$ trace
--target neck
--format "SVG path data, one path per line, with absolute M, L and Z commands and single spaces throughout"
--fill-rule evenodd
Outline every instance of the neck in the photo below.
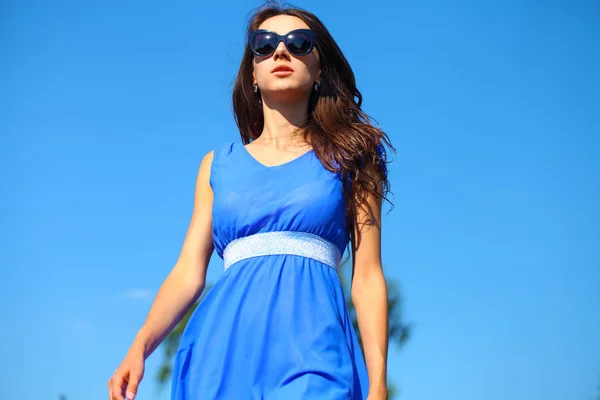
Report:
M 274 144 L 278 148 L 286 147 L 291 144 L 304 144 L 303 138 L 297 136 L 299 127 L 307 118 L 308 98 L 298 101 L 283 102 L 281 101 L 270 101 L 264 98 L 263 103 L 264 126 L 260 136 L 257 140 Z

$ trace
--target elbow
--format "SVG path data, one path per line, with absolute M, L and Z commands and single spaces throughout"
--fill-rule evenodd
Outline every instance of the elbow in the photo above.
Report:
M 353 303 L 358 304 L 366 296 L 370 296 L 374 294 L 386 294 L 387 290 L 387 285 L 381 264 L 378 264 L 361 268 L 356 268 L 352 283 L 351 296 Z
M 206 285 L 206 273 L 207 265 L 204 265 L 200 262 L 182 262 L 177 264 L 174 270 L 175 279 L 177 282 L 177 286 L 187 294 L 191 298 L 196 299 L 200 296 Z
M 184 286 L 188 288 L 193 298 L 196 299 L 200 296 L 206 286 L 206 274 L 201 272 L 200 268 L 193 270 L 189 271 L 186 275 L 183 282 Z

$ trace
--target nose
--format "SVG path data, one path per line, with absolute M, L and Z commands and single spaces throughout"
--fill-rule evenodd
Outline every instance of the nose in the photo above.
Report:
M 275 60 L 282 58 L 289 59 L 290 55 L 283 41 L 280 41 L 273 55 Z

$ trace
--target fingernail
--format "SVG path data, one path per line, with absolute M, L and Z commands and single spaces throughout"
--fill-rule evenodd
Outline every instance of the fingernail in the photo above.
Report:
M 127 399 L 132 400 L 134 399 L 135 395 L 133 392 L 127 392 L 126 395 Z

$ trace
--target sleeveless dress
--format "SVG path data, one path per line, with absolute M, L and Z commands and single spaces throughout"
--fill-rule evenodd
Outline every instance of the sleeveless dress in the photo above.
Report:
M 216 251 L 220 257 L 240 239 L 235 254 L 263 250 L 266 254 L 251 254 L 229 263 L 219 279 L 194 311 L 182 336 L 174 364 L 171 396 L 173 400 L 206 400 L 210 399 L 243 400 L 329 400 L 366 399 L 368 391 L 368 377 L 364 359 L 353 327 L 335 265 L 328 265 L 318 259 L 319 247 L 311 247 L 319 240 L 343 255 L 348 239 L 340 174 L 326 170 L 312 150 L 282 165 L 266 166 L 253 157 L 241 143 L 225 143 L 214 150 L 210 181 L 214 193 L 212 231 Z M 260 249 L 242 244 L 244 240 L 274 232 L 285 235 L 291 232 L 292 240 L 282 238 L 281 242 L 309 255 L 279 254 L 273 248 L 280 244 L 276 235 L 261 243 Z M 295 236 L 308 236 L 305 244 Z

